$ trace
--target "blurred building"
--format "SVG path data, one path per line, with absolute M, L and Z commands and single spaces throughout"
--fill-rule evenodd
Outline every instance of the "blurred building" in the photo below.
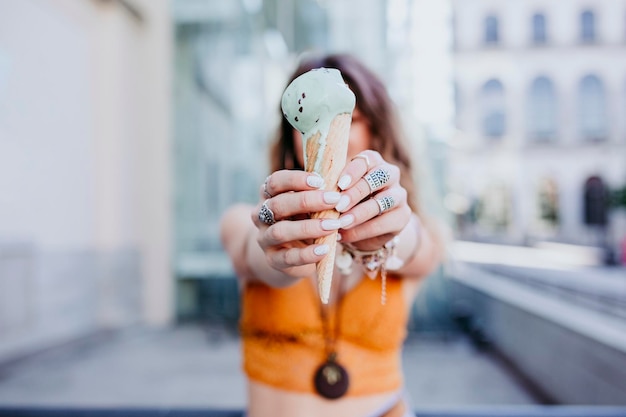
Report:
M 154 324 L 167 324 L 172 318 L 170 251 L 171 208 L 170 191 L 170 13 L 166 0 L 0 0 L 0 360 L 93 333 L 102 328 L 121 326 L 143 321 Z
M 626 235 L 624 211 L 606 209 L 609 192 L 625 185 L 626 175 L 626 0 L 567 0 L 542 2 L 531 0 L 453 0 L 456 121 L 457 131 L 450 154 L 448 207 L 457 214 L 458 228 L 462 237 L 477 239 L 495 239 L 518 243 L 529 243 L 546 240 L 598 246 L 614 245 Z
M 422 169 L 419 174 L 427 192 L 435 193 L 445 184 L 423 177 L 431 171 L 424 162 L 433 158 L 435 171 L 442 172 L 444 139 L 453 118 L 448 1 L 406 0 L 327 1 L 319 0 L 22 0 L 0 2 L 0 361 L 102 330 L 142 322 L 161 326 L 191 316 L 236 318 L 238 311 L 236 280 L 218 237 L 220 215 L 235 202 L 257 202 L 259 186 L 267 174 L 267 145 L 281 116 L 277 106 L 288 76 L 302 52 L 349 52 L 359 57 L 383 78 L 400 109 Z
M 280 119 L 279 101 L 289 75 L 302 53 L 329 52 L 346 52 L 356 55 L 382 77 L 399 107 L 418 157 L 425 162 L 433 157 L 440 170 L 443 163 L 444 135 L 451 130 L 453 107 L 449 23 L 450 8 L 447 1 L 434 3 L 424 0 L 368 0 L 357 2 L 349 0 L 246 0 L 225 2 L 220 0 L 173 0 L 172 7 L 175 30 L 174 110 L 175 190 L 175 248 L 174 263 L 178 317 L 222 315 L 234 319 L 237 315 L 237 290 L 230 264 L 221 247 L 219 237 L 219 220 L 225 209 L 236 202 L 257 203 L 259 187 L 268 173 L 268 146 Z M 421 178 L 421 184 L 433 184 L 426 191 L 434 193 L 444 185 L 429 178 Z M 420 176 L 427 176 L 432 170 L 422 162 Z

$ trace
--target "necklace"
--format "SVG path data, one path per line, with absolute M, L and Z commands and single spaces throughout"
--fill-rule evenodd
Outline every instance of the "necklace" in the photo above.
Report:
M 317 393 L 323 397 L 329 399 L 337 399 L 343 396 L 347 392 L 349 385 L 349 376 L 346 370 L 337 360 L 337 354 L 335 346 L 339 334 L 342 298 L 335 303 L 335 324 L 332 337 L 329 330 L 329 324 L 328 309 L 331 307 L 320 304 L 320 311 L 322 322 L 325 349 L 326 361 L 319 366 L 314 375 L 314 383 Z

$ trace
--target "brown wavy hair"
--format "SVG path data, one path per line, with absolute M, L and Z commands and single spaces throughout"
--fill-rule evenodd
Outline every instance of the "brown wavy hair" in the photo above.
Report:
M 413 175 L 409 147 L 400 125 L 396 109 L 382 81 L 370 70 L 353 56 L 345 54 L 335 54 L 317 57 L 307 57 L 301 60 L 298 66 L 290 78 L 288 84 L 300 75 L 313 69 L 322 67 L 339 69 L 345 81 L 356 97 L 356 106 L 367 121 L 372 134 L 371 149 L 379 152 L 386 161 L 399 167 L 401 172 L 401 184 L 407 191 L 408 203 L 414 212 L 418 210 L 416 195 L 417 191 Z M 281 117 L 281 122 L 274 140 L 270 148 L 270 167 L 272 172 L 282 169 L 304 169 L 299 163 L 295 154 L 293 128 L 283 116 L 279 106 Z

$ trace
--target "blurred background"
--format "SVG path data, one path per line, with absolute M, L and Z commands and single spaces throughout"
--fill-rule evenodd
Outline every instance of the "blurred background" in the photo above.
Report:
M 236 279 L 218 238 L 219 218 L 234 202 L 254 202 L 267 171 L 267 145 L 278 123 L 280 96 L 300 54 L 310 52 L 349 52 L 360 58 L 384 80 L 399 109 L 417 162 L 422 201 L 449 236 L 447 262 L 429 279 L 413 310 L 404 358 L 407 384 L 415 405 L 565 404 L 626 405 L 626 0 L 11 0 L 0 0 L 0 404 L 244 407 L 245 393 L 239 362 L 237 326 L 239 303 Z

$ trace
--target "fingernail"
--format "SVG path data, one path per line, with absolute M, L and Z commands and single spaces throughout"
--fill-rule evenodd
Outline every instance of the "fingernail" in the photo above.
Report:
M 327 230 L 336 230 L 340 228 L 341 224 L 339 220 L 333 219 L 326 219 L 321 222 L 322 229 Z
M 337 241 L 341 241 L 342 239 L 342 235 L 339 233 L 337 233 L 336 239 Z
M 336 210 L 340 212 L 346 209 L 350 203 L 350 198 L 346 195 L 344 195 L 340 197 L 339 201 L 335 207 Z
M 338 182 L 337 186 L 342 190 L 345 190 L 350 184 L 352 179 L 351 176 L 346 174 L 347 175 L 342 176 Z
M 306 180 L 307 184 L 311 187 L 318 188 L 322 187 L 324 183 L 324 181 L 322 177 L 318 175 L 309 175 Z
M 323 244 L 314 248 L 313 252 L 314 250 L 315 255 L 324 255 L 328 253 L 329 251 L 329 245 L 325 244 Z
M 325 192 L 323 196 L 323 199 L 325 203 L 330 204 L 334 204 L 338 202 L 340 200 L 341 194 L 337 192 Z
M 338 220 L 340 220 L 341 228 L 344 228 L 349 225 L 353 223 L 355 219 L 353 215 L 352 214 L 348 214 L 343 216 Z

